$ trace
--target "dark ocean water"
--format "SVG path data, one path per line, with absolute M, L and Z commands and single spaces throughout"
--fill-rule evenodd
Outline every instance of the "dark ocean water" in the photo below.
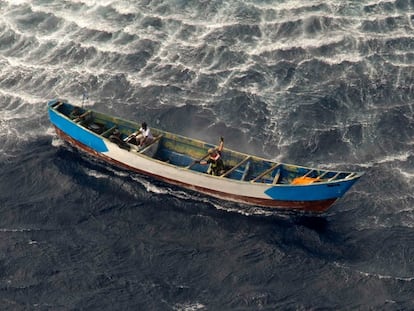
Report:
M 291 1 L 249 0 L 245 1 L 175 0 L 162 1 L 66 0 L 0 0 L 0 310 L 387 310 L 414 310 L 414 105 L 414 0 Z M 227 147 L 290 163 L 331 168 L 365 170 L 366 174 L 327 214 L 316 216 L 267 211 L 214 200 L 123 171 L 91 159 L 56 138 L 46 115 L 46 101 L 59 97 L 80 104 L 84 93 L 89 97 L 84 104 L 93 108 L 214 143 L 223 134 Z

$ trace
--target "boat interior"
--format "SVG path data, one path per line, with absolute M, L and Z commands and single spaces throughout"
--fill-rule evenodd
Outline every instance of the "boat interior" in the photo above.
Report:
M 201 141 L 174 134 L 155 128 L 150 127 L 154 138 L 151 144 L 141 149 L 128 140 L 129 135 L 139 129 L 140 124 L 114 117 L 84 108 L 71 105 L 65 102 L 56 101 L 52 106 L 52 108 L 81 126 L 115 143 L 121 148 L 138 155 L 147 156 L 172 165 L 207 174 L 208 165 L 202 165 L 197 162 L 208 157 L 208 149 L 216 146 Z M 358 173 L 314 169 L 290 164 L 278 163 L 258 157 L 241 153 L 224 148 L 222 156 L 226 169 L 216 178 L 229 178 L 235 180 L 254 183 L 279 184 L 290 184 L 303 185 L 318 182 L 331 182 L 353 178 Z

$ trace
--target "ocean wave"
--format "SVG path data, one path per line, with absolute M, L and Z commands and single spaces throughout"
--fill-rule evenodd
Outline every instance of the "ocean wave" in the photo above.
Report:
M 262 155 L 306 162 L 322 161 L 328 165 L 334 155 L 336 162 L 374 163 L 386 154 L 386 150 L 405 152 L 409 147 L 411 114 L 412 92 L 412 5 L 399 1 L 386 3 L 354 2 L 347 5 L 334 1 L 303 3 L 297 1 L 275 4 L 253 1 L 242 3 L 237 1 L 225 2 L 147 2 L 83 1 L 40 3 L 7 1 L 2 3 L 0 25 L 0 62 L 3 69 L 0 75 L 0 91 L 5 101 L 2 127 L 6 132 L 2 140 L 25 139 L 21 133 L 43 109 L 39 103 L 50 98 L 63 97 L 79 103 L 84 92 L 91 94 L 87 106 L 103 105 L 121 116 L 132 115 L 175 127 L 184 132 L 196 132 L 203 137 L 225 131 L 230 145 L 239 145 L 246 150 L 253 150 Z M 179 116 L 184 109 L 203 124 L 192 124 L 194 130 L 182 128 L 168 115 Z M 21 126 L 15 121 L 19 118 L 27 119 Z M 18 103 L 20 111 L 6 103 Z
M 161 1 L 67 0 L 44 1 L 0 0 L 0 89 L 1 227 L 3 256 L 0 265 L 3 276 L 3 302 L 14 308 L 43 305 L 53 309 L 103 309 L 115 303 L 120 308 L 195 310 L 214 309 L 309 309 L 316 306 L 328 309 L 349 308 L 380 309 L 384 307 L 411 309 L 413 205 L 414 156 L 413 27 L 414 6 L 412 1 L 298 1 L 230 1 Z M 80 153 L 57 138 L 47 116 L 46 103 L 50 98 L 64 98 L 74 103 L 137 121 L 146 120 L 150 125 L 215 143 L 220 136 L 225 136 L 225 147 L 285 162 L 336 169 L 365 171 L 365 175 L 327 214 L 313 217 L 223 202 L 156 182 L 151 179 L 106 165 Z

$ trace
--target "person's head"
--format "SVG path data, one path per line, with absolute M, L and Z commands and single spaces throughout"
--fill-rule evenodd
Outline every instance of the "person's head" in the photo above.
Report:
M 147 125 L 146 122 L 143 122 L 141 126 L 145 131 L 147 129 Z
M 215 148 L 211 148 L 208 150 L 208 154 L 211 155 L 215 155 L 216 153 L 216 149 Z

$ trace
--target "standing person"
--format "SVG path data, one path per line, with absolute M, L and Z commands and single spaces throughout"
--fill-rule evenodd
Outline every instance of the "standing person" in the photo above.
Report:
M 215 176 L 219 176 L 219 175 L 223 174 L 225 169 L 224 164 L 222 157 L 222 151 L 224 147 L 224 138 L 220 136 L 220 142 L 218 147 L 214 148 L 210 148 L 208 151 L 209 158 L 206 160 L 197 161 L 198 163 L 203 165 L 207 164 L 211 164 L 207 172 L 208 173 Z
M 150 144 L 153 140 L 154 139 L 149 127 L 147 126 L 146 122 L 143 122 L 140 129 L 134 133 L 129 136 L 126 140 L 128 142 L 133 139 L 135 140 L 135 144 L 139 146 L 141 148 L 145 146 Z

